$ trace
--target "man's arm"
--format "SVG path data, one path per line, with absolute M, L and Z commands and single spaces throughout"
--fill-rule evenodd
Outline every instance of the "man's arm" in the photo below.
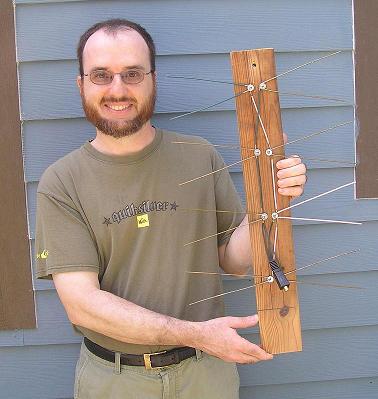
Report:
M 250 242 L 248 222 L 248 215 L 246 215 L 238 227 L 232 234 L 229 241 L 218 249 L 220 265 L 224 271 L 228 273 L 241 274 L 246 274 L 251 264 L 252 255 L 251 251 Z M 278 161 L 276 165 L 278 170 L 277 175 L 277 179 L 278 192 L 282 195 L 294 198 L 300 196 L 303 192 L 306 181 L 306 168 L 299 157 L 295 156 Z
M 258 346 L 239 336 L 236 329 L 251 327 L 257 323 L 257 316 L 243 317 L 224 317 L 202 322 L 193 322 L 180 320 L 151 311 L 108 292 L 101 290 L 99 286 L 97 272 L 81 272 L 54 273 L 53 278 L 59 296 L 72 323 L 87 328 L 123 342 L 152 345 L 162 345 L 191 346 L 227 361 L 242 363 L 253 363 L 263 360 L 268 360 L 273 357 Z

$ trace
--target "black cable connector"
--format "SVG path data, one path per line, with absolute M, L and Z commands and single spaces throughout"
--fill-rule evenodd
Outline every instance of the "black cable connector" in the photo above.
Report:
M 279 264 L 278 264 L 276 260 L 272 260 L 268 262 L 270 266 L 274 277 L 280 289 L 283 290 L 287 291 L 289 286 L 290 286 L 290 283 Z

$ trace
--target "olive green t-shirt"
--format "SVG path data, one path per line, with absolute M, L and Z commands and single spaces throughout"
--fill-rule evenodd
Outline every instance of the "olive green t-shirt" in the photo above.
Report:
M 228 241 L 232 231 L 215 235 L 238 225 L 243 217 L 241 204 L 227 169 L 183 185 L 179 184 L 224 167 L 224 162 L 211 145 L 193 145 L 172 143 L 178 141 L 209 144 L 203 139 L 157 129 L 152 142 L 140 152 L 124 156 L 107 155 L 96 150 L 89 141 L 48 167 L 41 178 L 37 192 L 36 241 L 36 278 L 52 278 L 52 273 L 82 271 L 97 271 L 101 289 L 156 312 L 184 320 L 199 321 L 222 316 L 224 309 L 222 297 L 189 306 L 191 302 L 223 292 L 219 276 L 208 276 L 186 273 L 190 271 L 219 271 L 218 246 Z M 152 352 L 166 348 L 125 343 L 80 326 L 73 327 L 93 341 L 109 349 L 126 353 L 139 353 Z M 213 237 L 188 245 L 184 245 L 211 235 Z M 231 212 L 214 212 L 222 209 Z

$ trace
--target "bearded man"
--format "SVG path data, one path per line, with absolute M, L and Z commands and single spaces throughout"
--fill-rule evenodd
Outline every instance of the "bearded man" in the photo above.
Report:
M 216 273 L 219 265 L 226 273 L 244 274 L 250 265 L 251 253 L 248 228 L 237 193 L 227 170 L 215 172 L 225 164 L 212 146 L 176 146 L 173 141 L 208 143 L 199 137 L 181 135 L 154 127 L 151 122 L 156 96 L 155 47 L 151 37 L 144 28 L 134 22 L 118 19 L 101 22 L 88 29 L 81 37 L 78 45 L 79 73 L 77 81 L 86 117 L 96 128 L 96 137 L 51 165 L 43 174 L 37 192 L 36 252 L 45 256 L 37 256 L 36 277 L 52 279 L 74 329 L 84 336 L 76 368 L 74 398 L 183 398 L 229 399 L 238 397 L 239 379 L 235 363 L 252 363 L 273 359 L 271 355 L 239 335 L 236 329 L 255 326 L 258 316 L 225 317 L 222 297 L 188 306 L 193 301 L 222 292 L 220 276 L 193 281 L 188 271 L 205 270 Z M 297 196 L 302 193 L 306 169 L 299 158 L 289 158 L 278 163 L 278 184 L 282 195 Z M 192 187 L 178 183 L 215 171 Z M 198 208 L 230 211 L 196 214 L 185 210 Z M 218 231 L 208 240 L 189 246 L 183 244 Z

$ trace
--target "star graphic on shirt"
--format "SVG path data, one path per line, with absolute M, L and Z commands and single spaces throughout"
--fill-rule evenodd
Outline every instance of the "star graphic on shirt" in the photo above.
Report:
M 112 224 L 112 221 L 111 223 L 110 218 L 108 218 L 104 217 L 104 221 L 103 224 L 106 224 L 108 226 L 110 224 Z
M 180 206 L 176 204 L 176 202 L 172 203 L 170 203 L 171 207 L 171 210 L 175 210 L 175 211 L 178 209 L 176 208 Z

